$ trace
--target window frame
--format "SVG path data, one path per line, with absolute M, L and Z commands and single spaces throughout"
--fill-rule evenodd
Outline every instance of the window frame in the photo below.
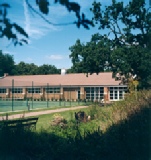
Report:
M 11 91 L 10 92 L 13 94 L 14 94 L 21 93 L 19 94 L 23 93 L 23 88 L 13 88 L 9 90 Z
M 45 87 L 45 92 L 48 94 L 56 94 L 61 93 L 61 88 L 59 87 L 47 87 L 46 89 Z
M 30 94 L 37 94 L 41 93 L 41 88 L 37 87 L 33 87 L 35 88 L 27 88 L 27 93 Z
M 0 94 L 8 93 L 5 91 L 7 91 L 6 88 L 0 88 Z

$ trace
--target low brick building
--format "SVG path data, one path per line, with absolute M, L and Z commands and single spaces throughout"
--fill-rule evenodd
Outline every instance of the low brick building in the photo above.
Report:
M 124 99 L 124 94 L 125 94 L 127 90 L 127 86 L 120 83 L 120 80 L 116 80 L 112 77 L 112 73 L 110 72 L 103 72 L 103 73 L 88 75 L 88 77 L 82 73 L 70 74 L 42 75 L 34 75 L 14 76 L 10 76 L 6 74 L 2 77 L 0 79 L 0 98 L 2 99 L 13 98 L 23 99 L 30 98 L 37 99 L 50 100 L 54 99 L 59 100 L 59 99 L 68 100 L 77 100 L 77 99 L 98 101 L 103 99 L 107 101 L 114 101 L 122 99 Z

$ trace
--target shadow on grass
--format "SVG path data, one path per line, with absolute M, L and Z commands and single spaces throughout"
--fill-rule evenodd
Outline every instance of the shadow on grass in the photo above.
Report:
M 54 134 L 43 131 L 39 133 L 27 130 L 22 130 L 18 129 L 14 130 L 10 130 L 6 128 L 0 131 L 0 159 L 11 160 L 27 160 L 58 160 L 94 160 L 150 160 L 150 145 L 151 139 L 150 134 L 151 110 L 150 108 L 146 108 L 131 116 L 129 120 L 125 120 L 109 128 L 108 131 L 103 134 L 98 130 L 93 133 L 85 132 L 84 136 L 81 135 L 78 129 L 77 130 L 76 135 L 73 139 L 72 135 L 66 138 L 59 137 Z

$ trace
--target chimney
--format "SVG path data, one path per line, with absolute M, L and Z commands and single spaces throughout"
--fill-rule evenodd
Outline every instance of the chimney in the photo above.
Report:
M 65 75 L 66 73 L 66 69 L 61 69 L 61 75 Z
M 4 73 L 4 78 L 9 75 L 8 73 Z

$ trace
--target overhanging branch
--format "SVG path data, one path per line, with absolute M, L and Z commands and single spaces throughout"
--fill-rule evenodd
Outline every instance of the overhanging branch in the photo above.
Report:
M 25 0 L 26 3 L 31 10 L 39 16 L 46 22 L 51 25 L 56 26 L 62 26 L 76 24 L 77 22 L 76 21 L 72 22 L 64 23 L 58 23 L 60 24 L 53 23 L 51 22 L 47 19 L 40 13 L 33 8 L 28 1 L 29 0 Z

